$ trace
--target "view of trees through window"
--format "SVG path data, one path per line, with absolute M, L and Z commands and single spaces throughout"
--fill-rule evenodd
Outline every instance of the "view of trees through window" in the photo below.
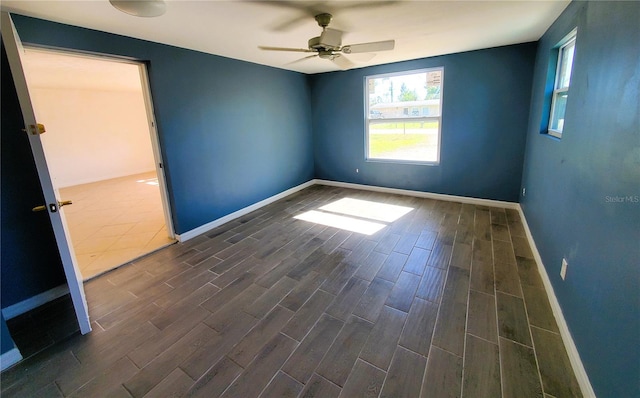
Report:
M 441 115 L 443 68 L 435 68 L 399 73 L 371 76 L 366 78 L 367 126 L 367 159 L 396 161 L 437 163 L 439 159 L 439 150 Z

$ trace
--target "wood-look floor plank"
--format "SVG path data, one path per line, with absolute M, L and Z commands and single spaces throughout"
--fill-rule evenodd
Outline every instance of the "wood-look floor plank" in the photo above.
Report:
M 339 320 L 326 315 L 323 315 L 311 330 L 282 368 L 285 372 L 300 382 L 306 384 L 316 368 L 334 341 L 344 324 L 343 322 Z
M 105 396 L 109 395 L 111 391 L 117 389 L 125 381 L 134 375 L 139 370 L 127 357 L 123 357 L 99 375 L 69 396 L 74 397 L 86 397 L 102 395 Z
M 147 339 L 146 342 L 135 349 L 128 354 L 129 358 L 139 367 L 144 367 L 178 340 L 184 336 L 206 318 L 210 313 L 204 309 L 197 307 L 195 309 L 182 316 L 168 327 L 156 335 L 155 339 Z
M 462 356 L 464 347 L 465 329 L 469 281 L 469 271 L 455 267 L 450 267 L 444 292 L 434 333 L 433 344 L 458 356 Z
M 209 369 L 209 371 L 195 383 L 187 392 L 185 396 L 190 397 L 210 398 L 219 397 L 228 387 L 242 372 L 243 368 L 227 357 L 223 357 Z
M 470 269 L 471 264 L 472 252 L 472 245 L 467 243 L 463 243 L 455 242 L 453 247 L 451 256 L 450 265 L 453 266 L 465 269 Z
M 472 266 L 470 281 L 471 289 L 487 294 L 493 295 L 494 293 L 495 280 L 494 275 L 494 266 L 492 261 L 475 261 L 474 259 Z
M 403 271 L 412 273 L 421 276 L 424 272 L 426 265 L 428 259 L 432 251 L 416 247 L 414 247 L 411 251 L 409 256 L 404 266 Z
M 390 281 L 395 283 L 401 272 L 409 256 L 400 253 L 392 252 L 387 258 L 376 276 Z
M 298 311 L 311 296 L 315 293 L 319 286 L 321 286 L 326 279 L 326 277 L 314 271 L 312 271 L 303 277 L 283 299 L 280 303 L 280 305 L 293 311 Z
M 439 304 L 441 299 L 444 284 L 446 276 L 446 271 L 441 269 L 429 266 L 426 266 L 421 280 L 416 292 L 417 297 Z
M 517 267 L 520 280 L 522 286 L 529 286 L 539 288 L 545 288 L 539 273 L 537 264 L 535 260 L 521 257 L 516 258 L 517 263 Z
M 372 281 L 375 277 L 386 260 L 388 256 L 384 254 L 374 251 L 372 251 L 359 267 L 354 276 L 368 281 Z
M 266 289 L 258 285 L 252 284 L 243 291 L 204 320 L 203 323 L 222 333 L 229 329 L 235 322 L 244 318 L 250 318 L 256 321 L 257 323 L 258 319 L 240 310 L 252 302 L 258 297 L 266 291 Z
M 560 334 L 533 327 L 531 330 L 535 346 L 535 350 L 538 361 L 544 392 L 557 397 L 583 397 L 575 375 L 572 371 L 572 367 Z
M 299 396 L 299 398 L 338 398 L 341 392 L 341 388 L 335 384 L 316 374 L 314 374 L 306 385 L 304 389 Z
M 213 314 L 225 305 L 228 302 L 243 292 L 246 288 L 250 286 L 256 278 L 254 274 L 250 273 L 245 273 L 236 279 L 227 286 L 225 287 L 210 298 L 201 304 L 202 307 L 208 310 Z
M 427 263 L 427 265 L 438 268 L 445 269 L 449 266 L 451 256 L 453 249 L 453 245 L 444 243 L 440 240 L 436 240 Z
M 426 358 L 402 347 L 398 346 L 388 371 L 387 377 L 380 395 L 381 398 L 404 397 L 415 397 L 419 396 L 427 362 Z
M 303 388 L 303 384 L 300 383 L 286 374 L 280 371 L 276 375 L 260 395 L 260 397 L 267 398 L 275 397 L 282 398 L 296 398 Z
M 416 242 L 419 236 L 420 235 L 414 234 L 402 234 L 398 242 L 393 249 L 395 252 L 403 254 L 409 255 L 413 249 Z
M 324 311 L 333 300 L 335 296 L 321 290 L 317 290 L 311 297 L 295 314 L 282 330 L 283 333 L 299 341 L 303 339 L 311 329 Z
M 238 397 L 257 397 L 266 386 L 297 346 L 297 342 L 289 337 L 282 334 L 278 333 L 265 345 L 257 355 L 255 360 L 245 368 L 244 372 L 237 378 L 221 396 L 233 398 Z
M 172 324 L 180 315 L 188 312 L 199 306 L 203 302 L 207 300 L 220 290 L 217 286 L 207 283 L 202 286 L 175 303 L 175 304 L 169 307 L 159 314 L 149 320 L 153 324 L 159 329 L 162 330 Z
M 559 329 L 548 299 L 545 289 L 523 285 L 522 287 L 527 311 L 528 318 L 530 325 L 534 326 L 554 332 L 559 334 Z
M 288 321 L 293 316 L 293 312 L 281 306 L 277 306 L 250 331 L 229 353 L 228 356 L 237 363 L 245 368 L 254 358 L 268 341 L 274 337 Z
M 434 244 L 437 237 L 437 232 L 429 229 L 425 229 L 421 231 L 421 232 L 414 246 L 428 250 L 432 249 Z
M 378 243 L 374 248 L 374 251 L 385 254 L 390 254 L 398 242 L 401 236 L 398 234 L 391 233 L 387 233 Z
M 388 297 L 386 304 L 387 305 L 405 312 L 408 312 L 414 299 L 415 293 L 420 282 L 420 276 L 402 271 L 396 283 Z
M 420 398 L 461 398 L 463 366 L 463 362 L 462 358 L 440 349 L 432 345 L 428 359 L 427 367 L 420 394 Z
M 369 322 L 355 317 L 351 317 L 344 326 L 317 369 L 316 372 L 330 381 L 340 386 L 344 385 L 359 354 L 368 337 L 373 325 Z
M 467 332 L 473 335 L 497 344 L 496 308 L 495 297 L 491 295 L 486 294 L 472 290 L 470 290 L 469 303 L 468 309 Z
M 506 242 L 505 241 L 493 240 L 493 256 L 496 263 L 500 262 L 501 263 L 516 264 L 516 261 L 514 252 L 513 247 L 510 241 Z
M 502 371 L 503 398 L 535 397 L 542 397 L 543 394 L 537 368 L 535 355 L 533 349 L 506 339 L 500 338 L 499 340 Z
M 521 288 L 518 275 L 517 267 L 515 263 L 495 262 L 494 264 L 495 286 L 496 291 L 507 293 L 515 296 L 522 297 Z
M 263 318 L 268 313 L 297 285 L 297 281 L 288 277 L 284 277 L 260 296 L 256 298 L 253 303 L 249 304 L 244 307 L 244 311 L 253 316 L 259 319 Z
M 497 292 L 497 304 L 498 330 L 499 336 L 509 339 L 528 346 L 532 346 L 527 316 L 523 300 L 520 298 Z
M 501 397 L 501 391 L 500 362 L 498 345 L 473 336 L 468 334 L 465 351 L 464 364 L 463 391 L 463 395 L 467 397 Z
M 351 397 L 378 397 L 381 391 L 386 376 L 385 372 L 359 359 L 358 359 L 353 367 L 353 369 L 349 375 L 341 392 L 340 397 L 348 398 Z
M 383 370 L 387 370 L 404 326 L 407 315 L 405 312 L 389 307 L 385 306 L 382 311 L 370 333 L 366 343 L 360 352 L 359 357 Z
M 438 312 L 438 305 L 422 299 L 416 298 L 413 303 L 409 312 L 404 329 L 399 341 L 399 345 L 427 357 L 431 345 L 433 332 L 435 325 Z
M 393 288 L 394 284 L 381 278 L 375 278 L 369 285 L 353 311 L 353 314 L 372 322 L 376 322 L 377 318 Z
M 243 312 L 238 312 L 235 316 L 232 321 L 228 323 L 224 329 L 218 330 L 218 334 L 213 336 L 202 344 L 198 349 L 180 363 L 181 369 L 188 375 L 195 380 L 197 380 L 210 370 L 212 365 L 219 362 L 222 357 L 224 356 L 257 324 L 258 320 Z
M 352 277 L 346 284 L 336 297 L 331 305 L 326 310 L 327 314 L 339 319 L 346 321 L 356 306 L 369 285 L 369 282 L 358 278 Z
M 143 397 L 148 398 L 180 397 L 184 396 L 194 383 L 194 380 L 192 379 L 180 369 L 177 368 Z
M 126 381 L 124 385 L 131 394 L 135 397 L 142 397 L 152 389 L 173 371 L 177 366 L 194 352 L 207 341 L 216 337 L 218 333 L 205 325 L 199 324 L 173 345 L 156 357 L 147 365 Z

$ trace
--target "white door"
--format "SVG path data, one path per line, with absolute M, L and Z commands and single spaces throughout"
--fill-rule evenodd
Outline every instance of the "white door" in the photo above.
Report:
M 85 334 L 90 332 L 91 328 L 82 280 L 72 247 L 68 244 L 69 238 L 62 215 L 61 199 L 57 197 L 52 182 L 46 162 L 35 114 L 30 98 L 22 66 L 21 56 L 23 52 L 22 44 L 9 14 L 2 11 L 1 20 L 1 29 L 2 37 L 19 100 L 26 130 L 35 162 L 46 203 L 43 204 L 49 214 L 68 285 L 81 333 Z

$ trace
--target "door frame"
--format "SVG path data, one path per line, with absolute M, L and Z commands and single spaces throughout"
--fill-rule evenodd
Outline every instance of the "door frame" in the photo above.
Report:
M 28 45 L 23 48 L 27 49 L 74 57 L 86 58 L 99 61 L 120 63 L 131 65 L 138 67 L 142 94 L 145 108 L 145 112 L 155 165 L 154 166 L 158 181 L 166 229 L 169 238 L 175 240 L 176 236 L 173 225 L 167 185 L 164 170 L 164 165 L 155 115 L 146 63 L 135 59 L 99 53 L 88 53 L 65 48 L 42 47 L 35 45 Z

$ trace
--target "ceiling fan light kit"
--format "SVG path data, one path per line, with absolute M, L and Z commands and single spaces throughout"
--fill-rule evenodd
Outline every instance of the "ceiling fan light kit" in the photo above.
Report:
M 166 4 L 164 0 L 109 0 L 112 6 L 120 11 L 133 16 L 142 17 L 157 17 L 163 15 L 166 11 Z
M 350 60 L 343 56 L 343 54 L 351 54 L 394 50 L 395 44 L 395 40 L 355 44 L 342 46 L 342 32 L 338 30 L 327 28 L 332 19 L 332 15 L 327 13 L 322 13 L 315 16 L 315 20 L 323 30 L 320 36 L 314 37 L 308 40 L 308 49 L 288 48 L 278 47 L 262 46 L 258 47 L 263 50 L 272 51 L 311 52 L 318 53 L 315 55 L 309 56 L 290 63 L 296 63 L 311 58 L 317 57 L 323 59 L 327 59 L 333 62 L 342 69 L 348 69 L 356 66 Z

